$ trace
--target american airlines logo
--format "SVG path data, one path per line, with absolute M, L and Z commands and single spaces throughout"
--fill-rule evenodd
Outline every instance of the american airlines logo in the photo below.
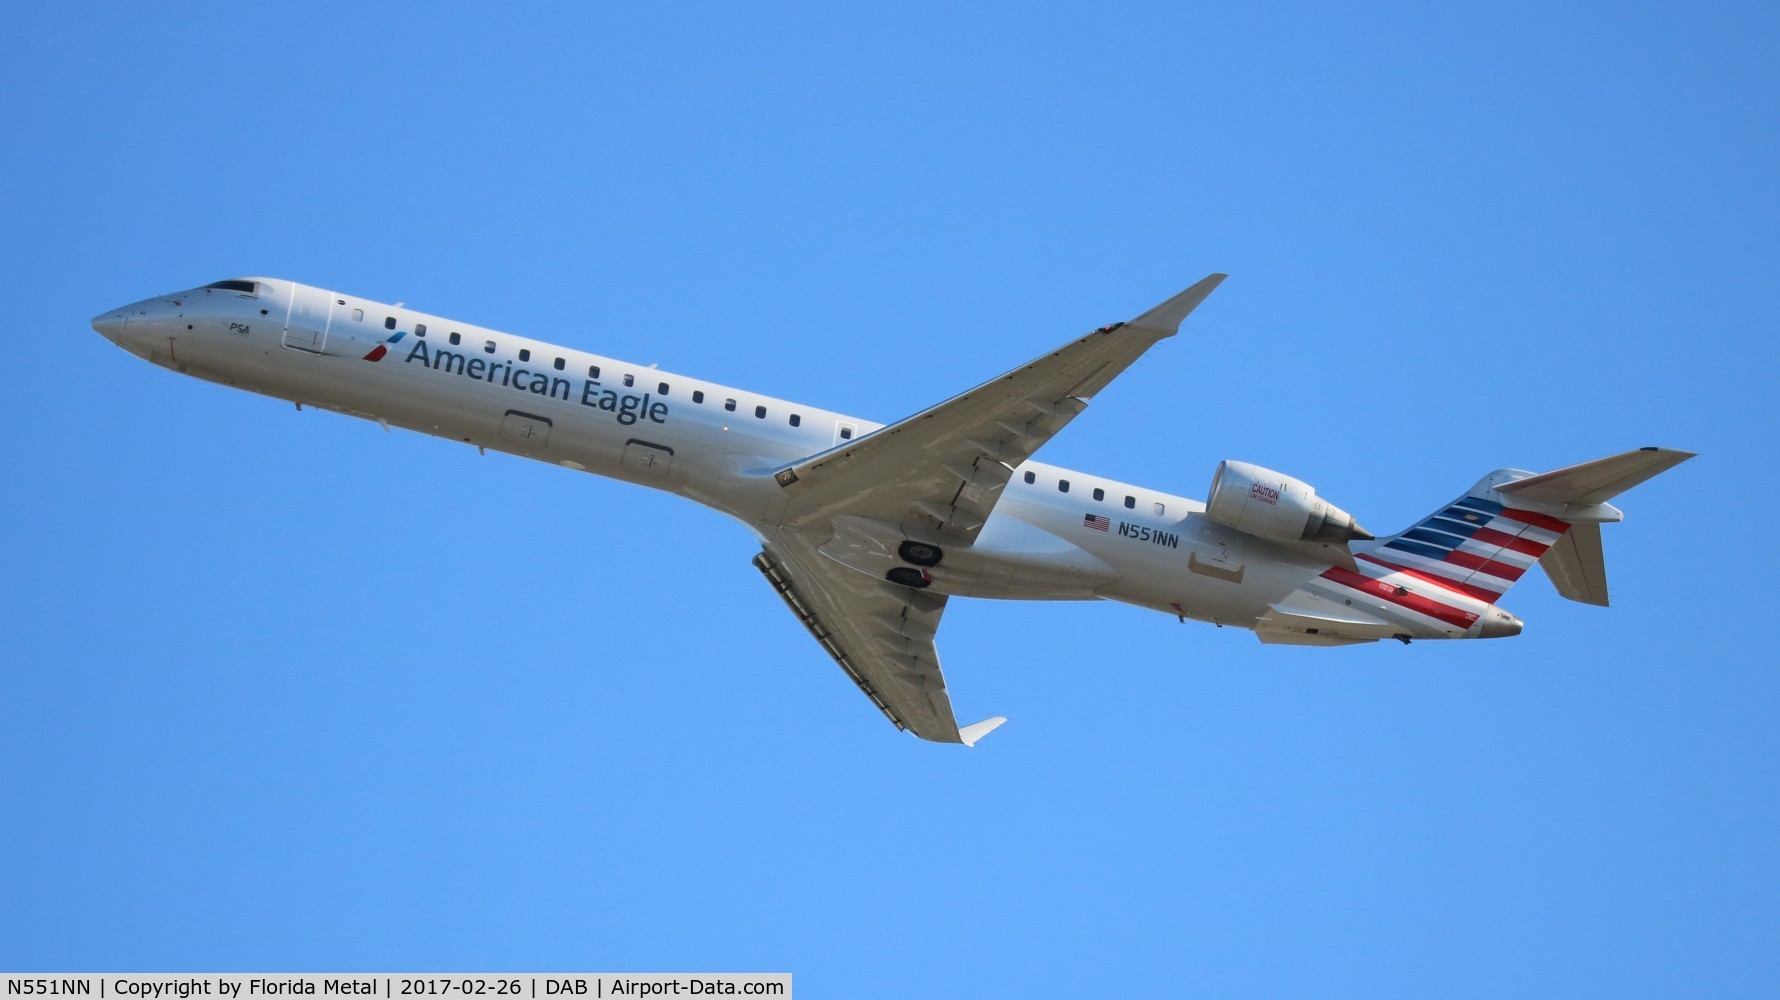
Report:
M 362 360 L 373 362 L 378 362 L 387 354 L 388 345 L 396 343 L 405 336 L 406 331 L 398 331 L 383 342 L 375 346 Z

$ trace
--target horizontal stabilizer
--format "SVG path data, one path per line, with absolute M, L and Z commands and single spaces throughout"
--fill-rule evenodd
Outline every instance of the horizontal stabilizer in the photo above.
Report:
M 1574 525 L 1540 557 L 1539 563 L 1561 596 L 1574 601 L 1597 606 L 1609 606 L 1600 524 L 1580 523 Z
M 1590 505 L 1604 503 L 1621 493 L 1693 457 L 1695 453 L 1672 449 L 1650 447 L 1624 453 L 1497 485 L 1498 492 L 1513 498 L 1559 504 Z
M 1607 607 L 1609 598 L 1599 520 L 1603 519 L 1596 511 L 1605 510 L 1607 520 L 1618 520 L 1619 512 L 1605 503 L 1621 493 L 1693 457 L 1694 453 L 1675 449 L 1648 447 L 1494 485 L 1494 492 L 1506 502 L 1513 517 L 1513 508 L 1542 506 L 1556 515 L 1548 548 L 1541 552 L 1536 548 L 1530 549 L 1561 596 L 1581 603 Z
M 963 727 L 958 732 L 960 742 L 967 746 L 971 746 L 1007 721 L 1005 717 L 993 717 L 977 723 Z

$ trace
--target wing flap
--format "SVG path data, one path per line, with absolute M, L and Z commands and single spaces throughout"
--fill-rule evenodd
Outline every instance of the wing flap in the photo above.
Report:
M 932 742 L 965 742 L 954 715 L 933 640 L 947 599 L 877 581 L 839 566 L 812 551 L 802 552 L 796 540 L 780 537 L 755 556 L 754 563 L 798 619 L 849 678 L 895 726 Z
M 767 579 L 797 618 L 850 679 L 900 731 L 908 728 L 873 684 L 855 669 L 848 655 L 838 644 L 833 633 L 794 585 L 780 563 L 764 551 L 754 557 L 753 564 Z

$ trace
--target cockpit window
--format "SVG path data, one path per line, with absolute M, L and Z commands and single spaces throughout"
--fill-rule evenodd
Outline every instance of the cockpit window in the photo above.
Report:
M 214 282 L 202 287 L 210 289 L 240 292 L 250 294 L 257 294 L 257 284 L 252 281 L 232 279 Z

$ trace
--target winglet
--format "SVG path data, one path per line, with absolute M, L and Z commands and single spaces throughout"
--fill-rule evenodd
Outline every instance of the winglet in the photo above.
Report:
M 1128 325 L 1158 332 L 1165 336 L 1174 336 L 1183 320 L 1228 276 L 1223 273 L 1213 273 L 1197 283 L 1131 321 Z
M 958 731 L 960 742 L 967 746 L 974 746 L 976 742 L 1000 726 L 1007 721 L 1005 717 L 993 717 L 977 723 L 963 727 Z

